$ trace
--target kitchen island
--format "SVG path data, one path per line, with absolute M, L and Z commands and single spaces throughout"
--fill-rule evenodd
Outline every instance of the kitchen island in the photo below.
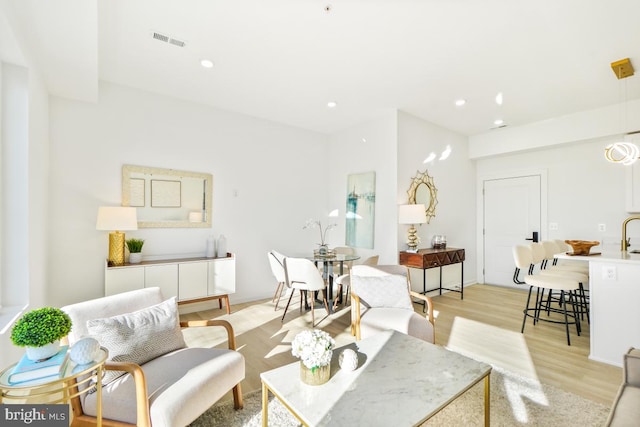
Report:
M 593 255 L 585 256 L 573 256 L 565 253 L 557 254 L 556 258 L 568 260 L 588 262 L 590 282 L 589 287 L 590 313 L 590 359 L 622 367 L 623 356 L 631 346 L 640 348 L 640 254 L 604 249 L 601 254 L 597 254 L 599 247 L 592 248 Z

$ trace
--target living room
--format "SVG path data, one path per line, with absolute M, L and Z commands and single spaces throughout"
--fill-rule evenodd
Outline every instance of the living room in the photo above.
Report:
M 544 238 L 599 240 L 606 246 L 618 246 L 620 225 L 628 214 L 625 208 L 627 172 L 623 166 L 606 162 L 602 153 L 611 136 L 619 134 L 619 105 L 580 109 L 561 117 L 466 136 L 392 106 L 367 119 L 327 134 L 95 78 L 95 101 L 78 100 L 70 91 L 57 93 L 48 87 L 33 38 L 37 38 L 28 10 L 6 1 L 0 9 L 2 36 L 2 99 L 3 159 L 2 306 L 60 306 L 104 295 L 104 262 L 107 252 L 107 233 L 95 230 L 98 206 L 118 206 L 121 201 L 121 167 L 128 164 L 212 173 L 213 177 L 213 225 L 211 229 L 139 229 L 126 235 L 145 239 L 144 254 L 146 258 L 203 255 L 208 236 L 225 234 L 230 251 L 237 255 L 237 286 L 230 302 L 237 304 L 272 297 L 274 285 L 265 255 L 272 248 L 288 254 L 306 255 L 316 246 L 317 236 L 301 228 L 309 217 L 333 222 L 328 213 L 338 209 L 337 227 L 327 234 L 330 247 L 344 244 L 344 212 L 348 174 L 376 171 L 375 247 L 357 250 L 362 257 L 379 253 L 381 263 L 397 263 L 398 251 L 405 249 L 406 226 L 397 224 L 397 205 L 406 203 L 406 192 L 416 171 L 428 170 L 438 190 L 437 216 L 417 230 L 424 246 L 437 234 L 446 234 L 449 246 L 466 248 L 465 284 L 483 283 L 481 183 L 495 174 L 546 169 L 547 197 L 542 230 Z M 614 99 L 618 100 L 618 83 L 608 66 L 611 61 L 637 53 L 613 51 L 602 65 Z M 0 364 L 4 366 L 18 359 L 21 351 L 11 345 L 5 330 L 0 339 Z M 630 130 L 640 126 L 639 101 L 628 100 Z M 431 151 L 440 154 L 449 147 L 451 154 L 446 160 L 423 163 Z M 444 275 L 447 282 L 458 280 L 457 271 Z M 638 84 L 631 77 L 628 91 L 635 92 Z M 631 231 L 630 238 L 637 242 L 640 231 Z M 560 225 L 557 230 L 548 229 L 548 222 Z M 598 224 L 606 224 L 606 232 L 599 231 Z M 332 114 L 320 108 L 317 115 Z M 250 94 L 241 101 L 251 102 Z

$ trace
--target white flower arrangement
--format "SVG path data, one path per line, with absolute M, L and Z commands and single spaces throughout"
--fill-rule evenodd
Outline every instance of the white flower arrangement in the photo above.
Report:
M 332 351 L 335 347 L 335 341 L 327 332 L 315 329 L 313 330 L 306 330 L 297 334 L 292 341 L 292 352 L 293 356 L 300 358 L 306 367 L 313 371 L 318 368 L 330 364 L 332 356 Z
M 310 218 L 308 219 L 302 229 L 313 228 L 318 227 L 320 234 L 320 241 L 319 245 L 323 246 L 325 245 L 326 233 L 332 228 L 336 227 L 337 225 L 336 223 L 327 225 L 324 231 L 320 220 L 315 220 Z

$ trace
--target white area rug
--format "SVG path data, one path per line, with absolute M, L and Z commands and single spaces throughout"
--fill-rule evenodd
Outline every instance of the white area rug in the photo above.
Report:
M 499 369 L 494 367 L 491 376 L 491 426 L 498 426 L 575 427 L 603 426 L 606 420 L 609 408 L 581 397 Z M 222 402 L 214 406 L 190 425 L 194 427 L 217 426 L 231 427 L 250 426 L 261 427 L 261 391 L 255 391 L 244 396 L 244 409 L 235 412 L 231 401 Z M 484 417 L 484 383 L 481 382 L 428 421 L 423 426 L 462 426 L 466 427 L 483 425 Z M 270 396 L 268 425 L 280 427 L 299 426 L 298 422 L 278 400 Z

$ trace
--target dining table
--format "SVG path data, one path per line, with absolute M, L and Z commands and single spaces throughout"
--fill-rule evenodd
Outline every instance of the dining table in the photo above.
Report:
M 340 275 L 344 274 L 344 264 L 347 262 L 351 262 L 360 259 L 360 256 L 355 254 L 339 254 L 323 255 L 315 254 L 312 256 L 306 258 L 312 261 L 319 268 L 322 263 L 322 274 L 327 284 L 328 290 L 327 298 L 329 301 L 329 307 L 332 307 L 331 301 L 333 300 L 333 273 L 336 266 L 339 274 Z

